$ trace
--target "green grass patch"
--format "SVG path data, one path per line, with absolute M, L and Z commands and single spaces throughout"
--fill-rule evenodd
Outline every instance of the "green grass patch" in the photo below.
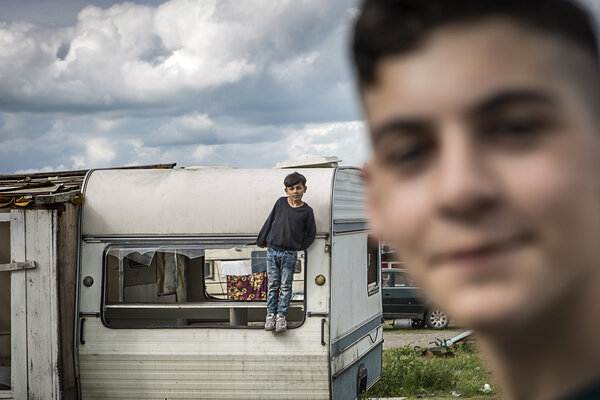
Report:
M 461 394 L 462 398 L 481 396 L 494 398 L 497 394 L 492 378 L 481 362 L 472 344 L 467 343 L 457 346 L 450 350 L 453 356 L 445 358 L 437 357 L 422 357 L 422 350 L 406 347 L 383 350 L 383 367 L 381 379 L 368 391 L 361 396 L 362 399 L 377 397 L 412 397 L 424 394 L 435 394 L 439 396 L 451 396 L 452 391 Z M 486 383 L 493 389 L 488 393 L 483 392 L 483 388 Z

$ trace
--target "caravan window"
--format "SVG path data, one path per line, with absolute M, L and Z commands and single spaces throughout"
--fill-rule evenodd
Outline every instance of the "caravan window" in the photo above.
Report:
M 203 245 L 143 245 L 109 246 L 105 253 L 104 268 L 103 319 L 109 327 L 179 326 L 262 326 L 266 312 L 267 277 L 266 272 L 266 251 L 255 246 L 229 244 Z M 293 291 L 304 291 L 304 273 L 305 253 L 300 251 L 293 283 Z M 294 301 L 288 320 L 300 324 L 304 317 L 304 301 Z
M 212 279 L 205 279 L 206 295 L 210 300 L 231 300 L 266 301 L 267 277 L 266 273 L 267 267 L 267 250 L 255 247 L 235 247 L 223 249 L 207 249 L 205 259 L 214 266 L 215 274 Z M 304 280 L 303 267 L 305 259 L 305 251 L 299 251 L 297 257 L 292 286 L 292 291 L 304 291 Z
M 367 286 L 368 294 L 371 295 L 379 291 L 380 260 L 380 246 L 379 241 L 375 239 L 371 236 L 368 236 L 367 241 Z

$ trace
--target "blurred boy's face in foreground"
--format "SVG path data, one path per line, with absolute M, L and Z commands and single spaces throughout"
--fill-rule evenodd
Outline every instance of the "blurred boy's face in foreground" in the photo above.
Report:
M 500 17 L 473 23 L 443 27 L 433 32 L 418 50 L 382 59 L 376 69 L 376 83 L 363 89 L 362 98 L 373 142 L 374 157 L 368 171 L 370 215 L 376 234 L 396 246 L 410 271 L 431 298 L 461 323 L 480 329 L 496 329 L 520 324 L 538 317 L 585 287 L 597 283 L 600 265 L 600 132 L 595 89 L 588 89 L 582 75 L 597 76 L 585 53 L 564 39 L 544 34 L 515 22 Z

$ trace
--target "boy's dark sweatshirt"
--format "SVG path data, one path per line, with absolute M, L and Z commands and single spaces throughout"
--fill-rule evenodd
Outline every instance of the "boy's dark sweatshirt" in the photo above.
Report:
M 276 202 L 270 214 L 258 235 L 257 241 L 257 245 L 262 246 L 267 246 L 276 250 L 283 251 L 292 250 L 296 251 L 305 250 L 312 244 L 316 236 L 316 225 L 312 208 L 305 203 L 299 207 L 292 207 L 288 202 L 287 197 L 281 197 Z

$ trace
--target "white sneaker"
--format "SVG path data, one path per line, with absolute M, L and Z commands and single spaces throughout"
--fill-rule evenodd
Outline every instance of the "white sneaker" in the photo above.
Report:
M 276 329 L 275 327 L 276 332 L 282 332 L 286 330 L 287 329 L 287 325 L 286 316 L 282 314 L 277 314 L 276 319 Z
M 273 313 L 268 313 L 266 316 L 265 324 L 264 329 L 267 331 L 271 331 L 275 329 L 276 322 L 275 319 L 275 314 Z

